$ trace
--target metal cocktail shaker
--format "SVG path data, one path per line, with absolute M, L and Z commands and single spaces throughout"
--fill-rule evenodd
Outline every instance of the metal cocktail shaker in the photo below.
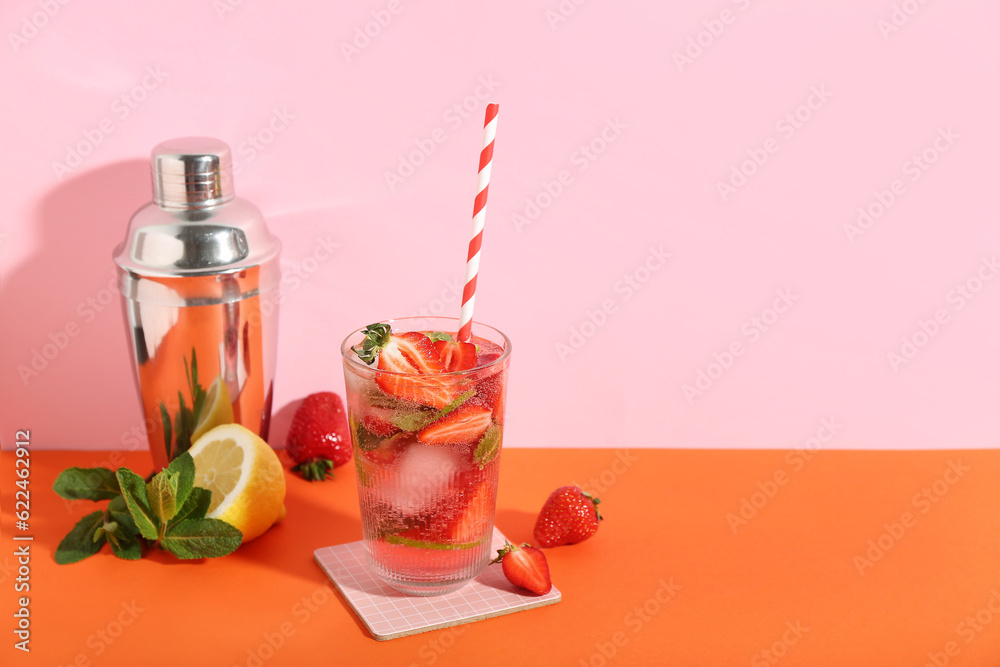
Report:
M 205 430 L 219 423 L 234 420 L 267 440 L 277 353 L 280 242 L 269 232 L 258 208 L 234 194 L 231 150 L 226 143 L 216 139 L 193 137 L 169 140 L 154 147 L 151 156 L 154 201 L 138 210 L 130 221 L 125 241 L 114 250 L 130 347 L 152 455 L 157 469 L 163 468 Z

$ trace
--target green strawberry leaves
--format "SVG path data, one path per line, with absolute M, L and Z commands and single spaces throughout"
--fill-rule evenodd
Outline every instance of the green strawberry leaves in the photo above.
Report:
M 193 485 L 195 473 L 193 459 L 185 452 L 174 459 L 168 468 L 155 475 L 149 483 L 128 468 L 119 468 L 115 473 L 105 468 L 70 468 L 60 474 L 53 487 L 57 494 L 68 499 L 110 500 L 105 510 L 93 512 L 81 519 L 59 545 L 55 555 L 56 563 L 63 564 L 77 562 L 97 553 L 105 543 L 109 543 L 115 556 L 127 560 L 136 560 L 142 557 L 144 539 L 149 546 L 162 548 L 182 559 L 209 558 L 227 555 L 240 546 L 243 533 L 221 520 L 206 517 L 211 501 L 211 491 Z

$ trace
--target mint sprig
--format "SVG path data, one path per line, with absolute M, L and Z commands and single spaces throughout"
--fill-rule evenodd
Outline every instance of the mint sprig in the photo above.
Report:
M 148 484 L 138 474 L 124 467 L 113 472 L 106 468 L 69 468 L 60 474 L 52 487 L 57 494 L 67 499 L 110 500 L 105 509 L 93 512 L 82 518 L 58 546 L 55 555 L 56 563 L 63 564 L 77 562 L 97 553 L 105 543 L 109 543 L 115 556 L 128 560 L 136 560 L 142 556 L 144 544 L 152 548 L 163 548 L 181 559 L 210 558 L 228 555 L 242 543 L 242 532 L 221 520 L 206 517 L 211 501 L 211 491 L 194 485 L 194 463 L 189 453 L 183 453 L 175 458 L 168 468 L 155 475 Z
M 191 436 L 200 418 L 208 392 L 201 385 L 199 381 L 196 349 L 192 347 L 191 363 L 184 357 L 185 375 L 191 403 L 189 408 L 182 393 L 178 390 L 178 410 L 173 420 L 164 403 L 160 403 L 160 413 L 164 436 L 164 442 L 168 462 L 187 451 L 191 445 Z
M 432 331 L 427 334 L 428 338 L 433 342 L 444 341 L 449 342 L 453 342 L 453 337 L 449 333 L 445 332 L 436 331 Z

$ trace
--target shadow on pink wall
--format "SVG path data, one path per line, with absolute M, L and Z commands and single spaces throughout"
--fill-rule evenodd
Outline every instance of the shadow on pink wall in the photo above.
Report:
M 39 237 L 36 251 L 4 277 L 0 290 L 5 336 L 0 348 L 0 365 L 6 376 L 0 388 L 0 419 L 5 437 L 16 429 L 32 429 L 32 444 L 43 448 L 74 447 L 93 449 L 145 449 L 142 418 L 132 374 L 112 251 L 123 239 L 130 216 L 151 197 L 149 167 L 145 160 L 127 160 L 82 173 L 57 184 L 41 201 L 28 226 Z

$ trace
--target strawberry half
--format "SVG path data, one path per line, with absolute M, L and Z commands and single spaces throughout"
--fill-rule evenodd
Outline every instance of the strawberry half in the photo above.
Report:
M 447 372 L 430 338 L 419 332 L 392 333 L 389 324 L 378 323 L 367 326 L 363 331 L 365 337 L 361 349 L 353 348 L 359 357 L 369 365 L 377 361 L 376 368 L 389 372 L 376 374 L 375 381 L 383 391 L 399 398 L 438 408 L 444 408 L 459 394 L 453 384 L 446 379 L 426 376 Z
M 537 519 L 534 531 L 535 540 L 543 547 L 551 547 L 582 542 L 595 534 L 602 519 L 597 507 L 601 501 L 582 491 L 579 487 L 570 485 L 557 488 L 547 499 Z
M 433 343 L 447 372 L 461 371 L 471 369 L 477 365 L 477 355 L 476 346 L 469 342 L 439 340 Z
M 295 412 L 285 444 L 285 450 L 296 464 L 293 468 L 309 481 L 320 481 L 332 474 L 332 469 L 347 463 L 352 457 L 350 434 L 347 418 L 341 397 L 333 392 L 319 392 L 307 396 Z
M 489 427 L 492 422 L 492 409 L 483 406 L 466 403 L 462 405 L 442 418 L 421 430 L 417 435 L 419 441 L 429 444 L 442 444 L 465 445 L 478 442 Z
M 541 550 L 524 543 L 519 547 L 515 546 L 508 541 L 503 549 L 498 550 L 498 556 L 491 563 L 501 562 L 504 575 L 512 584 L 526 589 L 538 595 L 544 595 L 553 588 L 545 555 Z

